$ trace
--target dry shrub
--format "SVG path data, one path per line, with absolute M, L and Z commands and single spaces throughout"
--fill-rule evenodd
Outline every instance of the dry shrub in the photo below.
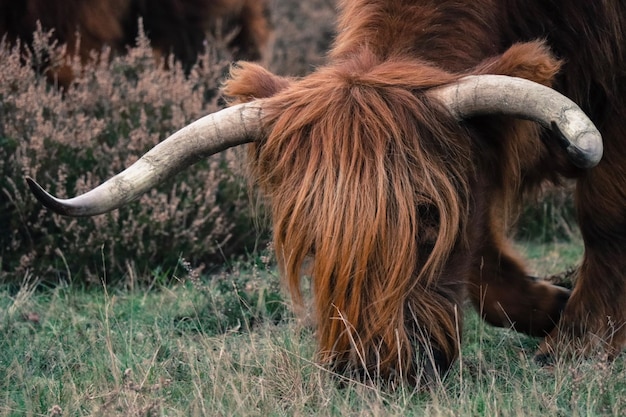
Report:
M 75 61 L 76 82 L 64 93 L 47 83 L 42 71 L 46 66 L 59 60 L 65 48 L 50 41 L 50 33 L 35 33 L 32 54 L 25 56 L 4 44 L 0 44 L 0 280 L 18 282 L 27 271 L 48 280 L 70 279 L 93 280 L 102 278 L 105 267 L 107 277 L 123 277 L 133 264 L 138 273 L 134 279 L 153 279 L 143 272 L 175 269 L 181 256 L 197 270 L 222 263 L 226 259 L 253 250 L 268 234 L 252 220 L 251 206 L 242 172 L 242 150 L 230 150 L 200 163 L 145 195 L 137 203 L 106 215 L 77 219 L 55 216 L 33 199 L 23 179 L 26 174 L 33 177 L 56 196 L 69 197 L 88 190 L 131 164 L 144 152 L 185 124 L 218 109 L 218 87 L 231 62 L 223 40 L 209 39 L 210 48 L 187 74 L 173 61 L 168 62 L 168 70 L 154 60 L 146 38 L 140 36 L 137 46 L 121 57 L 104 56 L 83 68 Z M 294 0 L 272 0 L 270 4 L 276 36 L 270 67 L 284 74 L 301 75 L 321 64 L 332 37 L 334 21 L 334 0 L 313 0 L 305 3 Z
M 81 272 L 81 277 L 94 278 L 101 276 L 100 268 L 104 265 L 108 276 L 122 276 L 128 262 L 134 262 L 140 271 L 161 266 L 167 268 L 175 267 L 180 256 L 197 266 L 214 263 L 252 249 L 259 233 L 251 220 L 250 203 L 242 173 L 242 150 L 231 150 L 210 158 L 141 197 L 139 202 L 105 215 L 77 219 L 58 216 L 45 209 L 31 195 L 22 177 L 31 175 L 55 195 L 69 197 L 84 192 L 127 167 L 143 153 L 184 125 L 219 108 L 217 89 L 230 64 L 223 52 L 212 47 L 187 74 L 172 60 L 166 68 L 155 61 L 147 39 L 140 36 L 138 46 L 129 50 L 127 55 L 110 59 L 106 55 L 83 68 L 75 63 L 76 82 L 64 93 L 47 83 L 45 77 L 35 70 L 40 59 L 54 59 L 55 48 L 49 45 L 49 34 L 38 32 L 35 53 L 25 59 L 17 48 L 0 47 L 0 217 L 0 267 L 4 280 L 16 279 L 30 271 L 44 278 L 54 280 Z

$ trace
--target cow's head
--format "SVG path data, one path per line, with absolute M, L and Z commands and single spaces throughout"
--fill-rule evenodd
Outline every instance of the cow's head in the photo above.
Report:
M 270 202 L 274 227 L 275 247 L 281 268 L 296 301 L 300 299 L 300 276 L 311 275 L 321 359 L 340 368 L 371 372 L 385 376 L 418 376 L 414 349 L 432 353 L 429 368 L 446 368 L 458 353 L 458 311 L 468 273 L 471 245 L 483 208 L 475 191 L 490 183 L 478 150 L 494 146 L 496 154 L 506 148 L 482 137 L 483 132 L 509 140 L 524 141 L 525 130 L 516 128 L 507 116 L 531 120 L 556 132 L 557 141 L 573 165 L 584 168 L 596 165 L 602 154 L 602 139 L 592 123 L 575 104 L 547 86 L 559 66 L 540 43 L 520 44 L 464 74 L 452 74 L 425 62 L 403 57 L 380 60 L 368 51 L 331 64 L 301 79 L 280 78 L 251 63 L 235 68 L 224 92 L 239 103 L 190 124 L 155 147 L 129 168 L 85 195 L 66 200 L 55 199 L 28 178 L 33 193 L 50 209 L 69 216 L 89 216 L 113 210 L 133 200 L 165 178 L 210 155 L 248 142 L 253 175 Z

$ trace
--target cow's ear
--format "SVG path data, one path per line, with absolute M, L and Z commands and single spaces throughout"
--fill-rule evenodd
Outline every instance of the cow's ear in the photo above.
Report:
M 230 73 L 230 78 L 223 84 L 223 93 L 229 101 L 238 103 L 250 101 L 259 98 L 266 98 L 274 95 L 289 86 L 290 82 L 288 78 L 278 76 L 273 74 L 264 68 L 257 64 L 246 62 L 241 62 L 231 68 Z
M 523 78 L 548 86 L 552 86 L 553 79 L 559 71 L 561 66 L 561 62 L 553 54 L 544 41 L 534 41 L 532 42 L 518 43 L 513 45 L 501 55 L 490 58 L 484 61 L 477 67 L 473 71 L 474 74 L 495 74 L 513 76 Z

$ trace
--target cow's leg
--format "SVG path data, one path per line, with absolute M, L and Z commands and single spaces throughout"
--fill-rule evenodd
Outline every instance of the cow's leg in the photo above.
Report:
M 551 354 L 565 350 L 586 354 L 604 353 L 612 357 L 626 347 L 626 186 L 626 151 L 623 144 L 619 148 L 616 140 L 612 140 L 610 133 L 619 133 L 621 123 L 613 125 L 617 132 L 602 132 L 605 139 L 605 151 L 603 161 L 595 168 L 586 173 L 578 182 L 576 200 L 580 226 L 585 245 L 585 253 L 571 297 L 563 313 L 560 324 L 540 346 L 537 359 L 544 360 Z M 621 138 L 626 137 L 626 132 L 622 132 Z
M 485 241 L 473 269 L 469 286 L 469 294 L 474 305 L 485 320 L 493 325 L 505 327 L 513 327 L 517 330 L 535 336 L 546 336 L 556 325 L 569 296 L 569 290 L 528 276 L 522 262 L 508 245 L 504 239 L 491 238 Z

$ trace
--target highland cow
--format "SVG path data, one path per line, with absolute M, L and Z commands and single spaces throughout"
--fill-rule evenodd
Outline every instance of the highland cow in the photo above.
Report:
M 537 351 L 538 359 L 567 352 L 619 354 L 626 342 L 626 159 L 625 135 L 626 7 L 622 1 L 552 0 L 341 0 L 337 37 L 327 65 L 300 79 L 279 78 L 255 64 L 243 63 L 234 69 L 224 91 L 235 105 L 191 124 L 154 148 L 127 170 L 84 195 L 67 200 L 54 199 L 29 179 L 32 190 L 47 207 L 64 214 L 81 217 L 109 211 L 128 203 L 160 181 L 205 156 L 249 141 L 251 175 L 267 198 L 271 210 L 276 253 L 283 276 L 296 302 L 302 302 L 300 284 L 303 275 L 311 276 L 319 360 L 342 373 L 416 382 L 447 369 L 458 355 L 464 299 L 469 298 L 488 322 L 545 338 Z M 577 178 L 575 202 L 586 251 L 572 292 L 530 277 L 505 237 L 523 196 L 547 181 L 558 183 L 562 178 Z
M 38 21 L 44 31 L 53 30 L 53 38 L 60 45 L 66 45 L 66 60 L 78 54 L 83 64 L 89 60 L 93 51 L 100 52 L 104 46 L 109 46 L 115 54 L 124 53 L 127 47 L 135 44 L 139 31 L 139 18 L 143 23 L 143 29 L 150 40 L 156 57 L 161 57 L 171 54 L 188 69 L 196 62 L 198 54 L 204 50 L 207 37 L 227 40 L 227 45 L 235 59 L 259 61 L 267 58 L 269 42 L 272 32 L 269 20 L 267 0 L 158 0 L 154 1 L 140 0 L 0 0 L 0 37 L 6 36 L 9 42 L 15 43 L 19 38 L 28 45 L 32 44 Z M 67 88 L 73 78 L 71 66 L 68 62 L 51 62 L 45 70 L 49 78 Z

